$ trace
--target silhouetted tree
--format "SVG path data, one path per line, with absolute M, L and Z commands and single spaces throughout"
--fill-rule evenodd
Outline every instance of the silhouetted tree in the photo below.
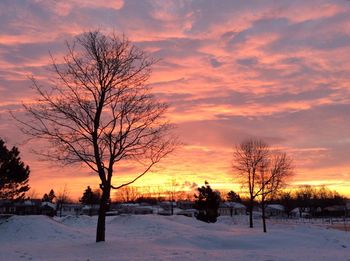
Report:
M 97 225 L 96 242 L 105 241 L 105 214 L 109 207 L 111 189 L 117 189 L 131 184 L 143 176 L 164 157 L 173 151 L 176 141 L 170 134 L 171 126 L 165 118 L 168 105 L 157 100 L 146 83 L 150 75 L 150 69 L 154 61 L 124 38 L 120 38 L 115 35 L 105 35 L 97 31 L 85 33 L 76 39 L 73 45 L 67 44 L 68 52 L 61 64 L 53 62 L 54 70 L 58 77 L 54 85 L 42 87 L 33 78 L 33 86 L 39 97 L 38 101 L 24 106 L 27 113 L 25 120 L 14 117 L 23 124 L 23 132 L 31 136 L 50 142 L 49 151 L 40 154 L 48 159 L 68 164 L 83 163 L 96 173 L 100 179 L 100 187 L 102 191 Z M 130 181 L 116 186 L 112 186 L 112 178 L 116 167 L 120 167 L 123 160 L 130 160 L 141 163 L 144 169 Z
M 313 187 L 309 185 L 304 185 L 306 186 L 302 186 L 295 192 L 296 194 L 296 199 L 299 210 L 299 214 L 301 218 L 302 217 L 302 213 L 306 212 L 308 209 L 308 212 L 312 212 L 313 204 L 313 200 L 315 192 Z
M 249 197 L 248 212 L 249 210 L 249 225 L 252 229 L 253 225 L 253 211 L 254 201 L 261 191 L 261 189 L 257 185 L 258 174 L 260 170 L 261 165 L 265 162 L 268 157 L 269 153 L 269 148 L 267 144 L 261 140 L 257 139 L 251 139 L 249 140 L 243 141 L 240 145 L 236 146 L 235 150 L 233 154 L 233 169 L 241 184 L 243 188 L 247 190 Z
M 10 151 L 5 145 L 5 142 L 0 138 L 0 199 L 7 199 L 16 200 L 23 199 L 26 193 L 29 189 L 29 184 L 28 186 L 30 170 L 29 167 L 24 164 L 21 160 L 19 155 L 20 153 L 17 147 L 13 147 Z
M 53 189 L 51 189 L 49 193 L 50 194 L 47 194 L 45 193 L 42 199 L 42 202 L 48 202 L 53 203 L 53 202 L 56 197 L 55 193 Z
M 82 197 L 79 201 L 83 204 L 85 205 L 89 205 L 98 204 L 100 199 L 100 193 L 98 191 L 94 192 L 90 187 L 89 185 L 85 190 Z
M 116 191 L 116 193 L 115 193 L 117 201 L 126 202 L 133 202 L 138 198 L 139 198 L 141 194 L 137 187 L 130 186 L 126 186 Z
M 290 216 L 292 212 L 297 206 L 296 201 L 291 192 L 281 192 L 276 202 L 279 203 L 284 206 L 285 212 L 287 216 L 287 217 L 291 217 Z
M 218 209 L 220 204 L 221 198 L 219 192 L 215 191 L 212 190 L 208 182 L 206 180 L 205 182 L 205 186 L 200 187 L 196 190 L 198 190 L 198 194 L 199 195 L 195 194 L 195 208 L 198 209 L 199 213 L 197 216 L 197 220 L 198 219 L 205 222 L 215 223 L 217 221 L 218 213 Z
M 49 197 L 47 193 L 46 192 L 43 196 L 41 201 L 44 202 L 50 202 Z
M 88 205 L 90 206 L 89 213 L 90 217 L 92 214 L 92 207 L 94 204 L 98 204 L 100 200 L 100 195 L 99 191 L 93 192 L 89 185 L 85 190 L 82 197 L 79 201 L 84 205 Z
M 177 191 L 177 188 L 179 185 L 174 177 L 169 183 L 168 186 L 168 190 L 166 191 L 169 197 L 170 205 L 170 214 L 173 215 L 174 213 L 174 204 L 176 199 L 175 199 Z
M 242 201 L 239 194 L 233 191 L 229 191 L 231 192 L 228 192 L 227 197 L 227 201 L 232 202 L 242 202 Z
M 293 173 L 292 166 L 292 162 L 286 153 L 280 153 L 278 154 L 271 154 L 264 161 L 261 165 L 256 179 L 258 191 L 257 193 L 260 198 L 260 204 L 262 211 L 263 230 L 266 234 L 266 217 L 265 212 L 267 205 L 267 200 L 272 198 L 282 189 L 285 184 L 286 180 L 290 178 Z
M 145 196 L 141 196 L 139 197 L 134 201 L 137 203 L 146 203 L 152 205 L 157 205 L 160 200 L 161 199 L 153 197 Z
M 308 212 L 310 216 L 317 216 L 324 215 L 324 209 L 329 206 L 338 205 L 345 205 L 345 198 L 335 191 L 330 190 L 324 186 L 322 186 L 318 189 L 309 185 L 305 185 L 298 188 L 295 192 L 295 198 L 296 204 L 299 208 L 300 218 L 303 212 Z
M 61 217 L 62 216 L 62 212 L 63 206 L 64 204 L 72 202 L 72 201 L 69 197 L 67 187 L 65 184 L 64 187 L 62 191 L 58 192 L 58 194 L 56 198 L 56 207 L 59 212 L 59 216 Z
M 278 193 L 281 188 L 285 185 L 285 181 L 293 174 L 292 167 L 292 160 L 284 153 L 272 152 L 267 144 L 263 141 L 259 139 L 251 139 L 241 143 L 240 145 L 236 147 L 234 154 L 233 168 L 240 181 L 243 188 L 246 188 L 249 194 L 249 219 L 250 227 L 253 227 L 253 205 L 256 198 L 260 198 L 260 205 L 262 210 L 263 230 L 266 233 L 266 222 L 265 211 L 267 204 L 267 199 L 270 199 Z

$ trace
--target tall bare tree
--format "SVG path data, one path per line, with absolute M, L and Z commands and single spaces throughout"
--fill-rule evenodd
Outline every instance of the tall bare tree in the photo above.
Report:
M 243 141 L 240 145 L 236 146 L 235 150 L 233 154 L 233 169 L 239 180 L 243 188 L 247 189 L 249 196 L 249 224 L 252 229 L 253 225 L 253 210 L 254 202 L 255 198 L 259 195 L 260 191 L 259 187 L 256 186 L 259 172 L 262 164 L 265 162 L 269 155 L 269 148 L 267 144 L 261 140 L 257 139 L 248 139 L 250 140 Z
M 73 44 L 67 43 L 68 52 L 61 64 L 56 63 L 53 58 L 53 67 L 57 77 L 52 85 L 42 87 L 33 78 L 33 86 L 39 97 L 36 103 L 23 105 L 28 115 L 26 119 L 18 119 L 23 125 L 23 131 L 30 136 L 48 141 L 51 145 L 46 153 L 41 153 L 46 158 L 66 164 L 83 163 L 100 176 L 102 194 L 100 204 L 96 237 L 96 242 L 105 241 L 105 213 L 109 206 L 111 189 L 119 189 L 134 182 L 145 174 L 156 164 L 173 150 L 176 143 L 175 139 L 170 134 L 171 126 L 165 118 L 165 114 L 168 108 L 167 104 L 158 101 L 146 84 L 151 72 L 151 67 L 155 61 L 147 56 L 143 51 L 137 48 L 124 38 L 120 38 L 115 35 L 105 35 L 97 31 L 93 31 L 76 38 Z M 128 182 L 116 186 L 112 185 L 112 178 L 116 168 L 121 166 L 122 160 L 132 160 L 141 164 L 145 169 Z

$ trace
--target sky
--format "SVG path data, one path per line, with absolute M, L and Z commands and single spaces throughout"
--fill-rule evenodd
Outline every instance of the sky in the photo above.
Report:
M 0 137 L 6 140 L 8 146 L 19 146 L 24 162 L 31 166 L 30 185 L 39 197 L 51 188 L 61 192 L 65 186 L 73 198 L 78 198 L 86 186 L 97 187 L 98 177 L 82 166 L 63 167 L 39 160 L 31 151 L 36 143 L 25 143 L 25 138 L 9 115 L 9 110 L 21 112 L 21 102 L 29 102 L 35 98 L 35 93 L 29 88 L 31 83 L 28 77 L 32 75 L 43 85 L 49 81 L 50 52 L 54 57 L 60 58 L 67 52 L 65 42 L 86 31 L 98 29 L 105 33 L 125 34 L 133 43 L 160 61 L 153 66 L 152 78 L 148 81 L 156 96 L 170 104 L 169 119 L 177 125 L 177 132 L 183 144 L 173 155 L 163 161 L 155 170 L 137 182 L 136 186 L 159 187 L 170 183 L 174 178 L 182 189 L 189 189 L 203 184 L 206 179 L 215 189 L 234 189 L 240 191 L 231 169 L 233 148 L 237 144 L 250 137 L 259 137 L 275 148 L 285 151 L 294 159 L 295 175 L 289 183 L 290 188 L 305 184 L 324 185 L 350 196 L 350 30 L 350 2 L 343 0 L 322 1 L 312 0 L 275 1 L 225 0 L 153 0 L 98 1 L 90 0 L 0 0 Z M 134 168 L 122 165 L 117 171 L 113 180 L 115 186 L 136 176 Z

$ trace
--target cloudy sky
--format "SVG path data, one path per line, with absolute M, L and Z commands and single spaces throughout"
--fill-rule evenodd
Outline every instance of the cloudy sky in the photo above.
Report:
M 23 145 L 24 138 L 8 115 L 9 110 L 20 111 L 20 102 L 30 102 L 34 96 L 27 76 L 34 75 L 43 86 L 49 79 L 47 68 L 50 64 L 49 51 L 58 59 L 66 53 L 65 43 L 85 31 L 99 29 L 105 33 L 114 32 L 125 35 L 136 45 L 161 61 L 153 67 L 153 73 L 149 83 L 158 97 L 171 104 L 169 118 L 178 125 L 178 133 L 185 145 L 160 166 L 157 173 L 152 173 L 136 184 L 157 186 L 175 177 L 182 185 L 201 184 L 207 179 L 215 188 L 235 188 L 231 168 L 233 146 L 248 137 L 262 137 L 273 147 L 287 151 L 294 159 L 296 175 L 291 182 L 293 186 L 303 184 L 327 185 L 350 196 L 350 2 L 343 0 L 322 1 L 314 0 L 272 1 L 226 0 L 158 0 L 151 1 L 135 0 L 116 1 L 74 0 L 1 0 L 0 8 L 0 137 L 5 139 L 9 146 L 19 145 L 24 161 L 31 166 L 31 185 L 40 195 L 52 187 L 59 191 L 66 184 L 72 196 L 79 196 L 85 186 L 98 184 L 97 177 L 82 167 L 57 168 L 53 163 L 40 162 L 30 151 L 34 144 Z M 136 173 L 130 169 L 124 167 L 112 182 L 116 185 Z

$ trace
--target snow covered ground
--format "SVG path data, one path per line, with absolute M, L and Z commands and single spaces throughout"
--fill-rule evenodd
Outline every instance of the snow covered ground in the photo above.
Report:
M 249 229 L 245 222 L 237 222 L 227 217 L 214 224 L 207 224 L 188 217 L 180 216 L 135 215 L 133 216 L 120 216 L 108 217 L 106 242 L 95 243 L 96 217 L 67 217 L 59 219 L 53 219 L 43 216 L 15 216 L 10 218 L 5 222 L 0 220 L 0 260 L 8 261 L 15 260 L 82 260 L 86 261 L 101 260 L 234 260 L 344 260 L 350 260 L 350 233 L 321 227 L 310 224 L 268 224 L 268 234 L 262 233 L 260 225 L 253 229 Z

